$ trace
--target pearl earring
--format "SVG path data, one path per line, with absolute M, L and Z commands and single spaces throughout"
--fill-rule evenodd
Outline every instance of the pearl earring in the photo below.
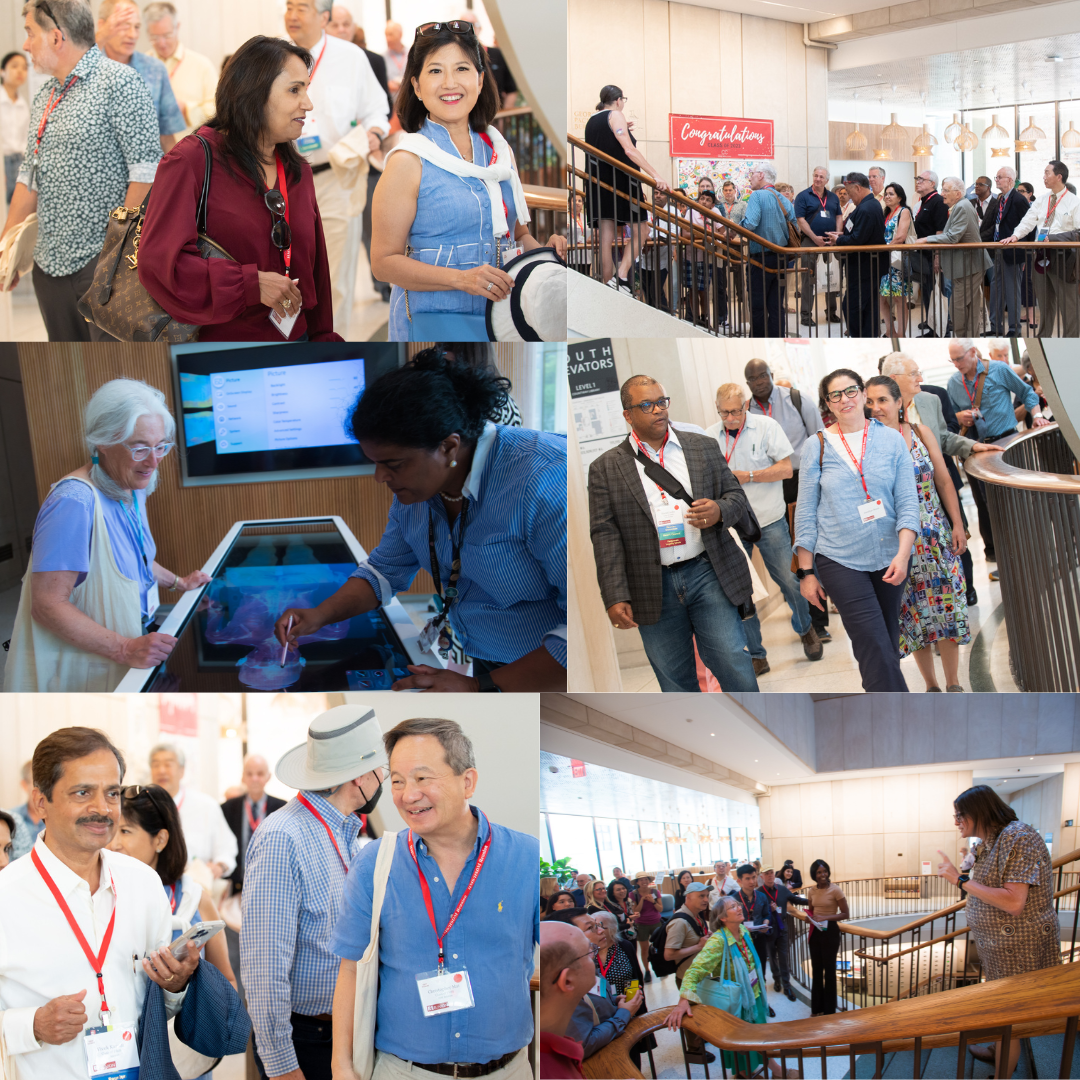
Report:
M 450 467 L 453 468 L 457 467 L 457 462 L 458 461 L 454 460 L 450 462 Z

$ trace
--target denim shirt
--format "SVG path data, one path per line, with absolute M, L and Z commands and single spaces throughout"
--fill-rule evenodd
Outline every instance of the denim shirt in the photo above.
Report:
M 920 524 L 917 492 L 910 454 L 899 433 L 871 419 L 863 465 L 867 488 L 872 498 L 882 500 L 886 515 L 864 524 L 859 517 L 858 507 L 867 500 L 858 475 L 826 439 L 822 462 L 819 466 L 820 446 L 818 438 L 808 438 L 803 447 L 798 501 L 796 509 L 794 550 L 801 547 L 854 570 L 873 571 L 887 567 L 899 550 L 898 532 L 904 528 L 919 532 Z

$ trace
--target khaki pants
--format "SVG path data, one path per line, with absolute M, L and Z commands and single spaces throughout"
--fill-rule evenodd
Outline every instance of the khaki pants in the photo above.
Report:
M 956 337 L 973 337 L 983 330 L 982 309 L 982 290 L 983 272 L 952 279 L 952 304 L 953 332 Z
M 432 1080 L 437 1075 L 419 1066 L 388 1053 L 377 1051 L 372 1080 Z M 488 1074 L 489 1080 L 533 1080 L 533 1071 L 529 1062 L 527 1050 L 523 1049 L 505 1067 Z
M 355 292 L 357 265 L 362 237 L 362 216 L 348 217 L 349 193 L 342 189 L 331 168 L 314 176 L 315 193 L 321 217 L 332 285 L 333 318 L 335 331 L 348 341 L 350 323 Z
M 1060 274 L 1049 272 L 1053 265 L 1053 260 L 1045 273 L 1032 272 L 1036 296 L 1040 310 L 1038 336 L 1051 336 L 1074 337 L 1080 336 L 1080 301 L 1077 284 L 1067 282 Z M 1060 317 L 1061 326 L 1055 325 Z

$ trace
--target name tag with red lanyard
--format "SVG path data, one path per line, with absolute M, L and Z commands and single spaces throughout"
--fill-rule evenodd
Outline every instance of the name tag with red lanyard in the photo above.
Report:
M 269 315 L 269 319 L 285 340 L 289 340 L 297 319 L 300 314 L 300 308 L 283 317 L 277 312 L 276 308 L 272 308 Z M 287 180 L 282 159 L 277 155 L 277 165 L 278 183 L 285 207 L 285 222 L 291 230 L 289 207 L 289 199 L 287 189 Z M 290 270 L 291 266 L 291 241 L 289 245 L 282 252 L 286 270 L 286 276 L 291 278 Z
M 501 268 L 503 263 L 523 253 L 522 244 L 516 242 L 509 230 L 499 242 L 499 253 L 496 265 Z M 479 136 L 492 152 L 490 165 L 496 165 L 498 155 L 489 136 L 482 131 Z M 510 218 L 509 212 L 504 200 L 503 202 L 504 214 L 508 223 Z

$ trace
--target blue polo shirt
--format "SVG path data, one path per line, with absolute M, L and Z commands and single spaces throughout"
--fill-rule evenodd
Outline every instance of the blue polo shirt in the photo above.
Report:
M 479 824 L 476 843 L 450 894 L 437 863 L 419 838 L 414 838 L 417 856 L 431 893 L 436 923 L 442 933 L 469 883 L 479 851 L 490 830 L 491 846 L 468 900 L 444 941 L 445 965 L 450 972 L 468 970 L 476 1007 L 424 1017 L 415 976 L 438 968 L 438 943 L 427 914 L 417 871 L 408 847 L 408 828 L 364 847 L 346 879 L 345 893 L 330 948 L 340 958 L 360 960 L 370 940 L 374 869 L 380 843 L 396 843 L 379 924 L 379 982 L 375 1047 L 407 1061 L 427 1063 L 486 1063 L 529 1045 L 534 1033 L 529 989 L 535 943 L 539 941 L 539 841 L 534 837 L 490 823 L 472 807 Z
M 794 202 L 794 210 L 796 218 L 805 218 L 811 229 L 816 235 L 822 235 L 828 231 L 837 231 L 836 219 L 842 214 L 838 196 L 826 188 L 824 211 L 827 217 L 822 217 L 822 201 L 810 187 L 796 195 Z
M 981 418 L 976 418 L 975 427 L 979 438 L 994 437 L 1013 432 L 1017 425 L 1013 402 L 1013 393 L 1030 411 L 1038 407 L 1038 398 L 1033 389 L 1015 374 L 1010 363 L 979 361 L 976 367 L 976 378 L 969 381 L 957 370 L 946 383 L 949 399 L 957 411 L 972 409 L 979 373 L 987 372 L 980 404 Z

